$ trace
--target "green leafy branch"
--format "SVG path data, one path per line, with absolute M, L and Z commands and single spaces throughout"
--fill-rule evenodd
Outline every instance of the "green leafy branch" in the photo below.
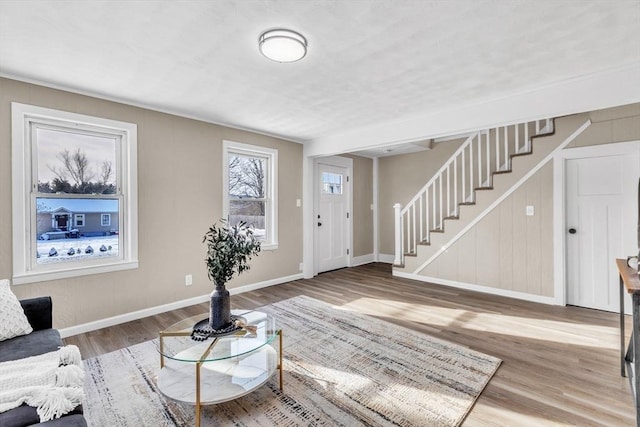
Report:
M 250 269 L 249 261 L 260 252 L 260 243 L 255 236 L 252 229 L 246 226 L 246 222 L 241 222 L 233 226 L 229 226 L 228 221 L 224 219 L 220 220 L 221 225 L 213 224 L 205 234 L 202 242 L 207 244 L 207 254 L 205 261 L 207 266 L 209 279 L 213 281 L 217 288 L 222 288 L 230 280 L 231 280 L 236 272 L 240 274 Z

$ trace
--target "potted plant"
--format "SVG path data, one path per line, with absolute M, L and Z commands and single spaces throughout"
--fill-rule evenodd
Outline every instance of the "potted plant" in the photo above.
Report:
M 246 222 L 240 222 L 236 225 L 230 226 L 227 220 L 220 219 L 221 225 L 213 224 L 205 234 L 203 240 L 207 245 L 207 255 L 205 259 L 209 278 L 214 283 L 215 288 L 211 295 L 209 325 L 212 330 L 217 331 L 223 330 L 231 324 L 230 299 L 229 293 L 225 286 L 228 281 L 232 279 L 235 273 L 239 274 L 250 269 L 249 261 L 260 252 L 260 243 L 255 236 L 252 229 L 246 226 Z

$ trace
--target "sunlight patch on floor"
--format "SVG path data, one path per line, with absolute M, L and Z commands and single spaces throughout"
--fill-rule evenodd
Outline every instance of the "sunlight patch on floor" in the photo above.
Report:
M 519 427 L 533 427 L 554 426 L 558 427 L 565 426 L 574 426 L 575 424 L 568 421 L 564 422 L 556 420 L 552 421 L 540 416 L 522 413 L 502 407 L 498 407 L 487 404 L 482 404 L 481 402 L 477 402 L 474 409 L 475 420 L 482 419 L 488 421 L 489 424 L 497 425 L 501 425 L 503 420 L 509 420 L 510 424 L 506 425 L 516 425 Z M 480 418 L 477 414 L 481 413 Z
M 608 349 L 619 349 L 619 332 L 618 327 L 610 327 L 588 324 L 557 321 L 538 318 L 511 316 L 495 313 L 480 312 L 436 306 L 370 298 L 363 297 L 343 305 L 341 307 L 374 316 L 393 317 L 415 322 L 430 326 L 437 326 L 443 328 L 453 328 L 457 327 L 471 330 L 560 343 L 566 344 Z M 595 336 L 607 336 L 606 341 L 595 337 Z

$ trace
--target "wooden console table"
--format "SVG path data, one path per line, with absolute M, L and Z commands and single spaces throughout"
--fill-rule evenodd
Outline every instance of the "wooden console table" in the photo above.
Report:
M 638 427 L 640 427 L 640 337 L 638 336 L 640 331 L 640 280 L 637 270 L 629 267 L 625 259 L 616 259 L 616 263 L 619 271 L 620 281 L 620 333 L 621 355 L 621 374 L 624 378 L 628 372 L 629 376 L 629 381 L 636 408 L 636 422 Z M 632 331 L 629 343 L 625 353 L 625 341 L 624 294 L 625 288 L 632 298 Z

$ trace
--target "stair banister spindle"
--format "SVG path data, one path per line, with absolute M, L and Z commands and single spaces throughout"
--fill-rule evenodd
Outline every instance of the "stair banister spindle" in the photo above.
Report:
M 462 189 L 461 187 L 462 195 L 462 202 L 466 202 L 466 179 L 465 175 L 466 169 L 465 154 L 465 150 L 463 150 L 461 154 L 461 179 Z
M 482 133 L 479 133 L 478 136 L 477 157 L 478 165 L 477 163 L 478 171 L 478 182 L 476 187 L 480 187 L 482 182 Z
M 495 170 L 500 170 L 500 128 L 496 128 L 495 132 L 496 132 L 495 146 L 496 158 Z
M 486 135 L 486 185 L 489 185 L 490 179 L 491 168 L 490 167 L 490 130 L 487 130 Z
M 403 256 L 410 252 L 410 218 L 411 206 L 408 206 L 409 209 L 407 211 L 405 217 L 406 219 L 404 224 L 403 224 L 405 232 L 404 242 L 405 242 L 404 252 Z
M 525 128 L 524 149 L 527 150 L 529 149 L 529 123 L 526 123 L 524 124 Z
M 454 216 L 458 216 L 458 180 L 457 181 L 458 171 L 457 163 L 458 156 L 454 157 L 454 167 L 453 165 L 454 173 Z
M 425 241 L 430 242 L 429 223 L 430 217 L 429 212 L 430 212 L 428 204 L 429 199 L 428 194 L 428 192 L 425 192 L 425 216 L 426 214 L 425 223 L 426 227 L 425 234 Z
M 439 181 L 439 191 L 438 189 L 439 195 L 439 224 L 438 229 L 442 228 L 443 222 L 443 178 L 444 174 L 441 174 L 438 181 Z
M 447 215 L 445 216 L 450 216 L 451 212 L 451 175 L 450 173 L 451 169 L 450 164 L 447 170 Z
M 504 146 L 505 166 L 505 170 L 511 169 L 510 168 L 509 159 L 510 159 L 508 151 L 508 126 L 504 126 Z
M 410 253 L 415 253 L 416 249 L 417 242 L 416 237 L 416 208 L 415 203 L 412 208 L 411 229 L 411 238 Z
M 469 201 L 472 201 L 473 191 L 474 187 L 473 184 L 474 166 L 475 160 L 473 156 L 473 144 L 472 142 L 469 146 Z
M 436 227 L 436 220 L 437 216 L 436 211 L 436 197 L 435 180 L 432 185 L 432 190 L 431 188 L 432 196 L 432 219 L 433 223 L 431 227 L 431 229 L 435 229 Z
M 399 202 L 393 205 L 394 210 L 395 224 L 395 246 L 394 265 L 403 265 L 403 259 L 402 255 L 403 251 L 403 247 L 402 236 L 403 236 L 402 229 L 402 212 L 401 214 L 402 206 Z
M 536 135 L 540 133 L 540 120 L 536 120 L 535 123 L 535 125 Z
M 424 220 L 423 213 L 423 198 L 422 193 L 420 193 L 419 204 L 419 236 L 418 243 L 422 242 L 424 240 L 423 227 L 423 218 Z
M 410 207 L 409 211 L 407 211 L 406 235 L 406 246 L 405 253 L 411 253 L 411 216 L 410 214 L 413 207 Z
M 514 154 L 517 154 L 519 150 L 519 124 L 515 124 L 514 127 L 515 131 L 514 150 Z

